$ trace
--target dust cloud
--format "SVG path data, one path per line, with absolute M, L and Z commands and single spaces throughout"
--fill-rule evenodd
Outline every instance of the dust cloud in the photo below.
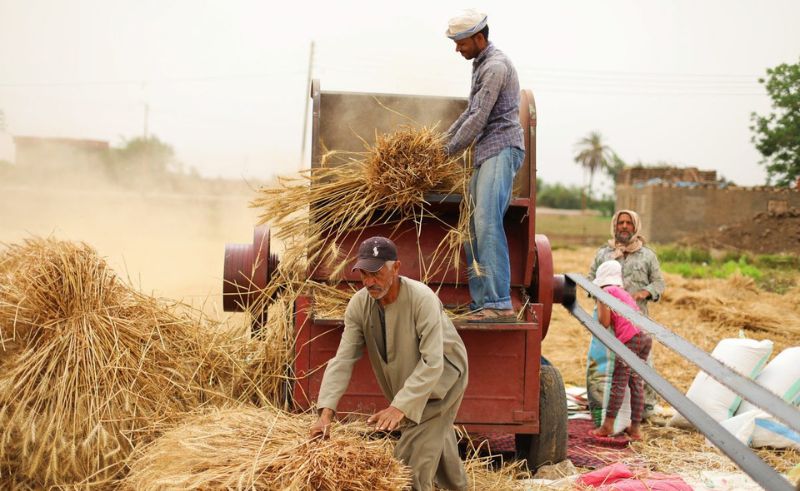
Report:
M 225 242 L 250 243 L 258 211 L 248 208 L 248 202 L 256 196 L 252 182 L 202 179 L 198 177 L 171 175 L 148 184 L 139 176 L 130 179 L 138 184 L 131 186 L 114 182 L 95 172 L 58 169 L 34 165 L 16 165 L 0 174 L 0 242 L 7 244 L 37 236 L 84 242 L 95 248 L 109 263 L 118 274 L 144 293 L 181 301 L 202 309 L 215 318 L 223 318 L 221 297 Z

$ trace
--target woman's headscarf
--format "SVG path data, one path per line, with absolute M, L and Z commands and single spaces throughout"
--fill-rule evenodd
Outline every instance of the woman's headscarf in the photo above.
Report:
M 635 211 L 629 210 L 618 210 L 613 216 L 611 224 L 611 230 L 612 238 L 608 243 L 610 247 L 614 249 L 613 258 L 618 258 L 637 251 L 644 245 L 646 241 L 644 237 L 639 233 L 641 228 L 641 221 L 639 216 Z M 628 214 L 633 222 L 634 229 L 630 241 L 626 244 L 616 241 L 616 230 L 618 219 L 621 214 Z

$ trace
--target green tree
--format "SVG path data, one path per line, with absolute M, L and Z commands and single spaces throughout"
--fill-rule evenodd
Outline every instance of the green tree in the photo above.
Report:
M 582 204 L 582 192 L 581 188 L 574 186 L 565 186 L 559 183 L 551 184 L 547 184 L 541 183 L 537 191 L 537 205 L 539 206 L 562 209 L 580 209 Z
M 750 128 L 753 133 L 752 140 L 756 148 L 764 157 L 760 163 L 766 166 L 767 174 L 767 184 L 774 183 L 779 186 L 788 186 L 800 176 L 800 60 L 794 64 L 782 64 L 767 70 L 767 79 L 758 79 L 765 87 L 772 102 L 773 112 L 764 117 L 752 112 L 751 117 L 752 124 Z
M 604 144 L 602 136 L 599 132 L 591 132 L 588 136 L 581 139 L 577 142 L 575 147 L 576 153 L 574 161 L 583 167 L 589 174 L 588 192 L 591 194 L 595 172 L 608 168 L 613 157 L 613 152 L 608 146 Z

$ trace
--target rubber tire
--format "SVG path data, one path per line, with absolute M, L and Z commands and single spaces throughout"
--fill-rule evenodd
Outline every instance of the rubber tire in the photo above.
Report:
M 557 369 L 543 359 L 540 371 L 540 382 L 539 415 L 540 430 L 539 434 L 515 434 L 515 440 L 516 456 L 518 460 L 526 460 L 529 468 L 532 472 L 546 464 L 555 464 L 566 459 L 567 451 L 567 405 L 565 389 L 561 375 Z

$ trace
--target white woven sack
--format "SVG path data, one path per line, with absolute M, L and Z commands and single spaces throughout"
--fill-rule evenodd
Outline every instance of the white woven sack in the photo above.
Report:
M 772 341 L 768 340 L 757 341 L 752 339 L 734 338 L 722 339 L 712 352 L 711 356 L 741 375 L 751 378 L 755 378 L 763 368 L 771 353 L 773 345 Z M 701 371 L 697 374 L 686 395 L 692 401 L 716 421 L 723 421 L 733 416 L 741 402 L 741 398 L 705 373 Z M 670 421 L 671 426 L 687 427 L 692 426 L 680 413 L 676 413 Z
M 771 360 L 754 381 L 779 397 L 791 404 L 800 397 L 800 346 L 785 349 Z M 748 401 L 743 400 L 737 414 L 749 411 L 758 407 Z
M 746 445 L 749 445 L 755 428 L 755 422 L 756 418 L 762 411 L 755 409 L 745 413 L 737 413 L 737 415 L 720 422 L 721 426 L 729 432 L 740 441 Z M 713 445 L 707 438 L 706 445 Z
M 771 360 L 755 380 L 758 384 L 777 395 L 790 404 L 800 406 L 800 347 L 792 347 L 784 350 Z M 758 410 L 750 445 L 755 447 L 791 448 L 800 449 L 800 435 L 778 420 L 763 410 Z M 756 410 L 757 406 L 745 400 L 740 406 L 737 415 Z
M 753 410 L 759 412 L 759 417 L 756 417 L 755 424 L 750 445 L 754 447 L 791 448 L 800 450 L 800 433 L 796 432 L 766 413 L 760 410 Z

